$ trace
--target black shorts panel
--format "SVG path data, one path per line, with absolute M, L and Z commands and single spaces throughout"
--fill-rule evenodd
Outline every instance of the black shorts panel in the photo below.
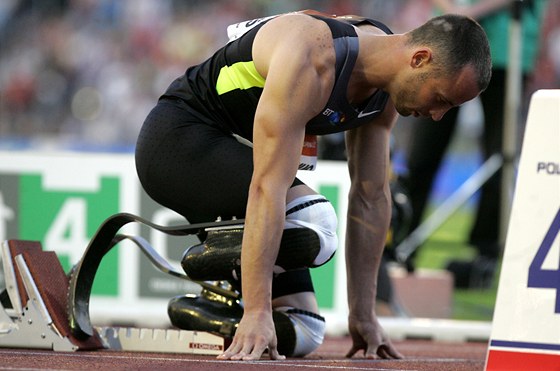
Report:
M 135 157 L 138 176 L 143 187 L 150 197 L 162 205 L 175 211 L 184 216 L 192 223 L 215 220 L 218 216 L 224 219 L 245 218 L 249 187 L 253 170 L 253 152 L 251 147 L 241 143 L 232 135 L 215 126 L 203 122 L 195 112 L 169 101 L 160 101 L 147 117 L 141 130 L 137 143 Z M 293 186 L 304 183 L 295 178 Z

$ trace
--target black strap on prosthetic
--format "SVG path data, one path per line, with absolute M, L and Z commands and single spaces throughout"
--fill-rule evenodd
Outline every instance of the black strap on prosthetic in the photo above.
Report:
M 120 228 L 129 223 L 136 222 L 143 224 L 169 235 L 181 236 L 199 233 L 210 227 L 225 227 L 242 224 L 245 220 L 232 220 L 215 222 L 170 226 L 160 226 L 140 217 L 126 213 L 120 213 L 107 218 L 101 225 L 87 247 L 81 259 L 71 271 L 70 276 L 68 298 L 68 313 L 70 329 L 76 338 L 83 339 L 93 335 L 94 331 L 90 321 L 89 310 L 89 302 L 94 279 L 102 259 L 111 249 L 115 245 L 114 240 Z

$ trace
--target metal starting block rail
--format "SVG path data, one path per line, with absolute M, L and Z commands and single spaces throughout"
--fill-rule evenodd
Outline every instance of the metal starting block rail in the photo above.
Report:
M 103 340 L 107 348 L 114 350 L 127 351 L 172 353 L 200 354 L 207 355 L 218 355 L 224 352 L 224 339 L 220 337 L 206 332 L 169 329 L 127 328 L 105 327 L 97 327 L 96 329 Z
M 0 247 L 5 289 L 0 298 L 0 347 L 11 348 L 51 349 L 55 351 L 68 351 L 104 349 L 108 350 L 216 355 L 224 351 L 224 339 L 209 333 L 185 330 L 136 328 L 96 327 L 95 335 L 85 340 L 76 339 L 70 330 L 66 309 L 67 305 L 68 278 L 64 272 L 55 253 L 42 251 L 40 243 L 32 241 L 6 240 Z

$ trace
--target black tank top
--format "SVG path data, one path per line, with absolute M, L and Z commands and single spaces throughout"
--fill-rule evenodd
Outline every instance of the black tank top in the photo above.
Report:
M 273 17 L 255 21 L 255 26 L 217 51 L 214 55 L 201 64 L 189 68 L 184 75 L 175 80 L 160 99 L 181 100 L 198 114 L 199 118 L 211 125 L 216 125 L 252 141 L 253 124 L 256 108 L 266 80 L 257 72 L 252 59 L 252 47 L 255 36 L 261 27 Z M 306 129 L 307 134 L 321 135 L 344 131 L 357 127 L 369 121 L 382 112 L 388 99 L 388 94 L 380 90 L 376 91 L 360 109 L 353 108 L 347 100 L 347 87 L 359 50 L 358 37 L 353 26 L 368 23 L 389 34 L 393 33 L 383 24 L 367 18 L 342 20 L 311 15 L 327 23 L 332 33 L 336 56 L 335 83 L 327 104 L 321 113 L 308 122 Z

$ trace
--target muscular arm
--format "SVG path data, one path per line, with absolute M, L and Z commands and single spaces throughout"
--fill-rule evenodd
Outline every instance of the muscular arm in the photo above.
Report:
M 331 37 L 330 44 L 322 47 L 317 45 L 317 38 L 327 37 L 321 23 L 302 15 L 293 15 L 272 20 L 259 31 L 253 47 L 255 67 L 267 80 L 256 111 L 253 135 L 254 153 L 254 170 L 249 192 L 241 259 L 242 263 L 242 285 L 245 307 L 243 316 L 232 345 L 221 358 L 242 359 L 258 359 L 268 345 L 272 358 L 278 358 L 272 321 L 271 294 L 272 270 L 277 256 L 285 218 L 286 194 L 296 175 L 303 142 L 306 122 L 319 113 L 325 104 L 332 88 L 334 72 L 323 66 L 334 56 Z
M 353 347 L 347 356 L 351 356 L 363 348 L 366 357 L 373 358 L 376 354 L 383 358 L 402 357 L 385 337 L 375 315 L 377 277 L 390 220 L 390 193 L 388 181 L 390 164 L 389 159 L 389 142 L 390 130 L 396 119 L 395 109 L 389 104 L 381 115 L 373 122 L 347 133 L 347 142 L 348 162 L 351 180 L 347 220 L 346 245 L 347 283 L 349 310 L 349 326 L 353 341 Z

